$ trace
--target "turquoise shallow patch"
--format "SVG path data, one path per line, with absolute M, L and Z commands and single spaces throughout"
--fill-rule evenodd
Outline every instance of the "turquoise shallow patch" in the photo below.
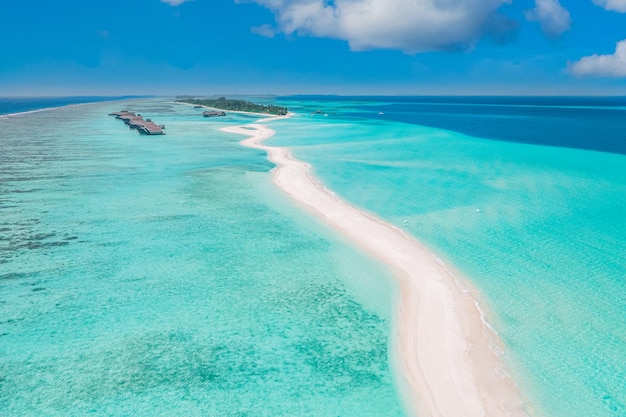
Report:
M 0 214 L 0 414 L 9 416 L 140 415 L 233 416 L 404 416 L 389 362 L 389 339 L 394 288 L 387 272 L 297 209 L 273 187 L 265 154 L 238 146 L 239 137 L 218 132 L 221 126 L 254 121 L 247 115 L 208 121 L 198 116 L 196 109 L 158 99 L 89 105 L 0 120 L 1 153 Z M 140 136 L 106 113 L 125 106 L 167 126 L 165 137 Z
M 506 359 L 520 387 L 540 415 L 555 417 L 587 416 L 616 417 L 626 414 L 626 236 L 626 155 L 485 140 L 439 129 L 384 121 L 373 113 L 369 119 L 355 118 L 345 102 L 336 104 L 326 101 L 323 109 L 334 116 L 318 117 L 309 114 L 276 123 L 277 135 L 268 142 L 273 145 L 292 147 L 295 156 L 312 164 L 316 175 L 331 189 L 350 202 L 390 221 L 427 243 L 445 260 L 463 271 L 479 288 L 490 312 L 489 319 L 507 345 Z M 301 106 L 307 109 L 322 105 L 303 102 Z M 528 134 L 541 135 L 529 124 Z

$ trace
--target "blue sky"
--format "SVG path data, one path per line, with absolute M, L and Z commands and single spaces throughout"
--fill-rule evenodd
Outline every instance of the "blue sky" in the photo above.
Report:
M 526 94 L 549 95 L 592 94 L 626 95 L 626 0 L 186 0 L 129 0 L 116 2 L 108 0 L 9 0 L 0 2 L 0 96 L 31 95 L 206 94 L 308 94 Z

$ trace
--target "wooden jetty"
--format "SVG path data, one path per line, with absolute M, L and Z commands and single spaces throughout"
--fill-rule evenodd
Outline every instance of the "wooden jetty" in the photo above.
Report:
M 165 126 L 156 124 L 150 119 L 145 119 L 139 114 L 125 110 L 121 110 L 123 111 L 110 113 L 109 115 L 114 116 L 118 119 L 122 120 L 126 124 L 132 129 L 136 129 L 140 134 L 151 135 L 164 135 L 163 128 L 164 130 Z

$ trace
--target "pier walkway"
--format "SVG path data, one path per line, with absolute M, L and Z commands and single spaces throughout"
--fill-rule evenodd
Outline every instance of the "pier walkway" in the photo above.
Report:
M 110 113 L 109 115 L 114 116 L 118 119 L 122 120 L 126 124 L 132 129 L 136 129 L 140 134 L 151 135 L 164 135 L 163 131 L 164 127 L 163 125 L 158 125 L 150 119 L 145 119 L 139 114 L 125 110 L 121 110 L 123 111 Z

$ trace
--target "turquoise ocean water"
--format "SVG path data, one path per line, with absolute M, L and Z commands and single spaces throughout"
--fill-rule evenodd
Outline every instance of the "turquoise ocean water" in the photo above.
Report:
M 219 132 L 219 127 L 255 121 L 255 117 L 233 115 L 220 120 L 198 118 L 198 110 L 156 99 L 93 104 L 0 120 L 0 412 L 9 415 L 86 415 L 394 416 L 405 415 L 388 357 L 395 287 L 388 272 L 292 204 L 271 184 L 271 167 L 263 153 L 238 146 L 240 138 Z M 625 416 L 626 404 L 626 158 L 620 133 L 621 102 L 546 102 L 484 103 L 489 109 L 470 103 L 422 103 L 420 109 L 391 99 L 285 98 L 278 100 L 297 113 L 292 119 L 271 122 L 277 134 L 267 143 L 291 148 L 297 158 L 312 163 L 317 176 L 344 199 L 407 230 L 465 275 L 480 289 L 489 319 L 507 346 L 504 359 L 537 416 Z M 105 114 L 123 107 L 139 111 L 167 127 L 165 137 L 142 137 Z
M 251 122 L 257 117 L 233 116 L 220 120 L 199 118 L 200 111 L 187 106 L 170 104 L 165 100 L 134 100 L 59 109 L 0 120 L 0 412 L 1 416 L 305 416 L 404 416 L 388 357 L 391 307 L 395 290 L 387 272 L 305 215 L 273 187 L 265 154 L 238 146 L 239 137 L 219 132 L 221 126 Z M 166 137 L 141 136 L 107 114 L 124 106 L 166 125 Z
M 537 415 L 557 417 L 587 416 L 610 417 L 626 415 L 626 163 L 623 109 L 590 106 L 581 114 L 581 105 L 567 106 L 540 104 L 507 111 L 503 104 L 495 110 L 475 111 L 475 102 L 461 110 L 427 103 L 420 109 L 393 109 L 403 103 L 387 103 L 377 100 L 305 101 L 291 98 L 287 103 L 301 115 L 276 124 L 277 134 L 268 144 L 291 147 L 296 157 L 311 163 L 317 176 L 330 188 L 350 202 L 388 220 L 427 243 L 442 258 L 460 270 L 476 284 L 489 311 L 489 319 L 507 346 L 505 358 L 517 383 Z M 508 132 L 502 140 L 488 140 L 449 130 L 393 121 L 405 118 L 413 110 L 422 123 L 445 124 L 478 132 L 482 124 L 485 133 Z M 571 147 L 537 146 L 559 142 Z M 615 151 L 608 153 L 591 150 L 596 146 Z M 320 108 L 323 114 L 310 114 Z

